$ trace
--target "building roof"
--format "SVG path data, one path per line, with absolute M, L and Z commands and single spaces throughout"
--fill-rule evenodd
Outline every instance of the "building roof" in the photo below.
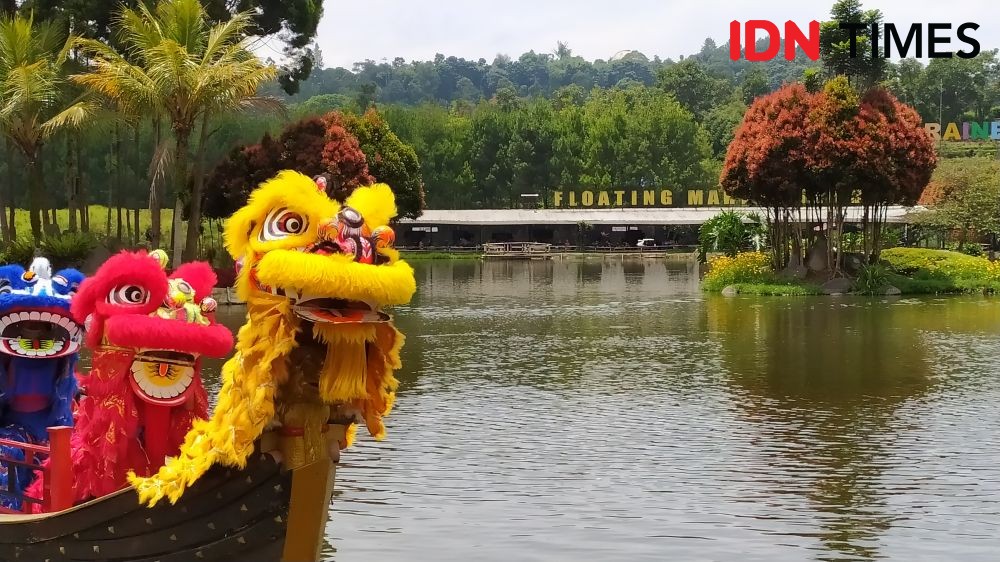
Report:
M 400 223 L 419 225 L 550 225 L 587 223 L 593 225 L 686 225 L 701 224 L 724 210 L 733 210 L 746 213 L 754 212 L 765 218 L 766 213 L 763 209 L 750 207 L 698 207 L 678 208 L 665 207 L 661 208 L 568 209 L 509 209 L 425 210 L 418 219 L 401 219 Z M 887 208 L 886 219 L 888 223 L 901 223 L 910 222 L 909 215 L 923 211 L 923 207 L 892 206 Z M 848 207 L 846 222 L 862 222 L 863 207 Z

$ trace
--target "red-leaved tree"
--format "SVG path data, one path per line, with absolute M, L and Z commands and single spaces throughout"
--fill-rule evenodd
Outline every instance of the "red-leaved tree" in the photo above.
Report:
M 791 84 L 773 93 L 758 97 L 749 107 L 728 148 L 720 179 L 723 189 L 731 196 L 748 200 L 767 210 L 772 248 L 772 265 L 778 270 L 789 263 L 791 225 L 798 224 L 798 213 L 803 191 L 809 188 L 815 179 L 810 170 L 812 143 L 806 126 L 816 95 L 808 92 L 801 84 Z M 794 237 L 794 250 L 797 257 L 801 256 L 800 234 Z
M 843 247 L 841 239 L 846 208 L 856 197 L 864 207 L 865 254 L 873 261 L 878 259 L 886 210 L 890 204 L 912 205 L 917 201 L 936 164 L 933 142 L 920 126 L 920 119 L 914 110 L 882 89 L 871 89 L 860 97 L 841 76 L 828 82 L 821 93 L 811 94 L 800 84 L 791 84 L 769 95 L 757 98 L 748 110 L 728 150 L 720 180 L 727 193 L 768 209 L 776 268 L 784 267 L 789 261 L 789 218 L 796 214 L 801 222 L 801 195 L 807 194 L 806 219 L 825 221 L 838 236 L 837 248 Z M 828 244 L 828 265 L 832 275 L 839 273 L 840 255 L 835 256 Z M 794 244 L 794 254 L 799 257 L 801 244 Z
M 346 128 L 343 116 L 338 112 L 331 112 L 324 116 L 325 134 L 321 154 L 321 162 L 329 180 L 328 189 L 331 195 L 341 201 L 345 200 L 356 187 L 373 184 L 376 180 L 370 175 L 366 156 L 362 151 L 358 139 Z

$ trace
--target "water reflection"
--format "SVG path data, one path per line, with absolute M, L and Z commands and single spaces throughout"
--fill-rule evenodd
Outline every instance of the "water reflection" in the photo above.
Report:
M 998 351 L 1000 347 L 1000 302 L 984 298 L 857 301 L 845 299 L 713 299 L 699 293 L 694 263 L 662 260 L 497 262 L 459 261 L 417 264 L 418 293 L 412 304 L 394 311 L 407 338 L 400 392 L 384 443 L 361 439 L 339 470 L 325 554 L 338 560 L 661 560 L 665 558 L 729 560 L 930 559 L 990 560 L 999 549 L 1000 469 Z M 240 325 L 243 311 L 233 310 L 225 322 Z

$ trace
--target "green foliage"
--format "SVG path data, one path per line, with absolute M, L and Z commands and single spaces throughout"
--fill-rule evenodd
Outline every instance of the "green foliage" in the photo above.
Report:
M 80 268 L 91 253 L 99 244 L 97 237 L 91 233 L 73 232 L 69 232 L 58 235 L 48 236 L 41 243 L 41 253 L 51 261 L 54 266 L 60 268 L 67 267 Z
M 832 7 L 830 15 L 832 21 L 821 23 L 820 42 L 820 58 L 828 77 L 843 75 L 851 78 L 851 82 L 860 89 L 864 90 L 880 82 L 885 76 L 887 61 L 881 54 L 881 38 L 876 40 L 876 52 L 874 57 L 872 51 L 872 27 L 877 24 L 881 29 L 882 15 L 878 10 L 862 11 L 861 0 L 838 0 Z M 863 27 L 855 32 L 856 41 L 854 57 L 851 52 L 851 30 L 840 28 L 840 24 L 848 22 L 862 24 Z
M 1000 287 L 1000 262 L 993 262 L 981 257 L 975 257 L 954 251 L 899 247 L 883 251 L 881 257 L 888 265 L 891 272 L 888 277 L 890 282 L 904 293 L 935 293 L 996 292 Z
M 737 283 L 733 285 L 737 293 L 741 295 L 770 296 L 803 296 L 818 295 L 822 294 L 821 288 L 814 284 L 803 282 L 797 282 L 790 281 L 786 282 L 760 283 Z
M 947 230 L 955 229 L 961 231 L 963 243 L 969 231 L 974 231 L 982 235 L 1000 233 L 1000 161 L 977 158 L 957 158 L 943 160 L 933 176 L 933 181 L 940 194 L 939 200 L 930 204 L 932 212 L 919 214 L 916 222 L 923 225 Z
M 751 228 L 744 222 L 744 214 L 731 210 L 727 210 L 719 213 L 701 225 L 699 229 L 699 237 L 698 260 L 704 264 L 707 260 L 708 253 L 720 252 L 729 257 L 735 257 L 738 252 L 747 248 L 750 244 Z
M 37 254 L 35 242 L 27 239 L 19 239 L 6 246 L 0 254 L 0 263 L 9 264 L 18 264 L 27 267 Z
M 878 295 L 883 294 L 886 287 L 889 283 L 888 278 L 889 272 L 885 266 L 877 263 L 863 266 L 854 282 L 853 292 L 865 295 Z
M 373 107 L 360 117 L 347 116 L 345 126 L 358 140 L 359 146 L 367 159 L 369 171 L 376 181 L 388 184 L 394 191 L 400 218 L 417 218 L 424 208 L 424 196 L 420 165 L 414 150 L 399 139 L 379 113 Z
M 657 87 L 674 96 L 681 105 L 699 119 L 704 118 L 712 108 L 722 105 L 724 101 L 729 99 L 733 96 L 734 88 L 728 81 L 711 76 L 701 64 L 694 60 L 688 59 L 662 69 L 657 74 Z M 765 86 L 751 86 L 757 90 L 767 91 L 765 78 Z

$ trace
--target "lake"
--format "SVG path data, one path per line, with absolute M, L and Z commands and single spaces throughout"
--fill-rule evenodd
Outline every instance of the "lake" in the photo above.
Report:
M 417 262 L 418 294 L 409 306 L 395 308 L 396 323 L 407 336 L 397 402 L 383 443 L 363 438 L 342 456 L 328 530 L 327 556 L 336 561 L 727 560 L 996 560 L 1000 543 L 1000 300 L 982 297 L 900 298 L 795 297 L 723 298 L 701 294 L 694 262 L 608 259 L 517 262 L 441 261 Z M 224 321 L 235 328 L 243 321 L 241 309 L 222 310 Z

